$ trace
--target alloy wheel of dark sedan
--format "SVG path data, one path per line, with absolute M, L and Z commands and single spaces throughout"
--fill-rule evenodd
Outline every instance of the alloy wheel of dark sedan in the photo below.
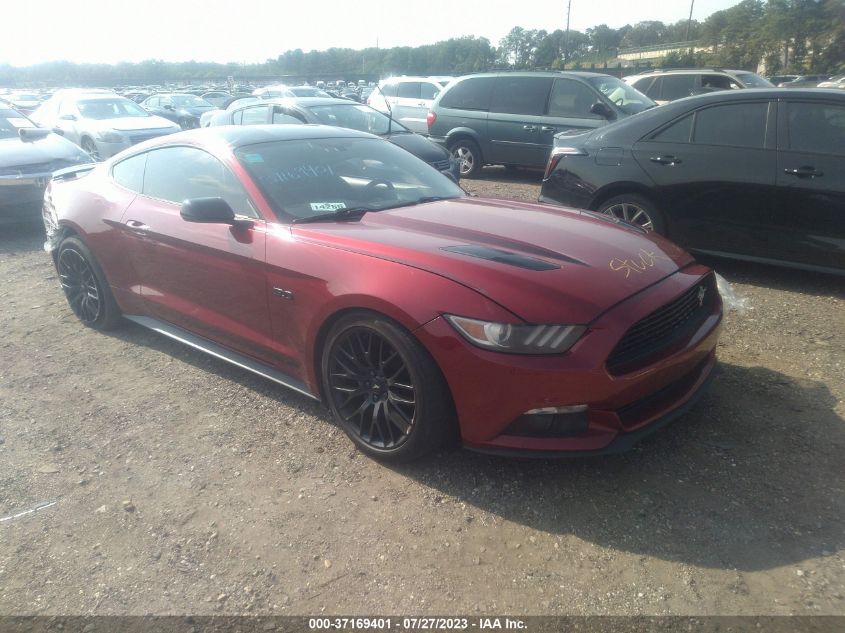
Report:
M 102 300 L 102 293 L 93 270 L 83 255 L 77 250 L 72 247 L 62 249 L 58 259 L 58 271 L 62 287 L 73 312 L 86 325 L 94 324 L 100 316 L 103 309 Z
M 333 342 L 328 361 L 330 397 L 346 429 L 367 445 L 378 450 L 395 450 L 407 441 L 416 423 L 417 393 L 412 373 L 405 360 L 389 341 L 374 329 L 355 327 L 347 330 Z
M 648 232 L 655 232 L 663 234 L 663 222 L 658 211 L 650 201 L 638 195 L 629 194 L 615 197 L 604 202 L 600 207 L 600 212 L 638 226 Z

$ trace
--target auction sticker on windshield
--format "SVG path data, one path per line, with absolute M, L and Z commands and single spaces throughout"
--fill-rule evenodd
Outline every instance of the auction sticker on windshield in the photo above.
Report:
M 346 208 L 346 204 L 342 202 L 323 202 L 321 203 L 310 203 L 311 210 L 316 211 L 328 211 L 328 212 Z

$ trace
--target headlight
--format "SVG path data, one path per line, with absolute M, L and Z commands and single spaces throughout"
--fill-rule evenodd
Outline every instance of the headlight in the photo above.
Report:
M 119 143 L 125 140 L 123 136 L 119 133 L 113 130 L 105 130 L 98 133 L 99 138 L 102 142 L 113 143 Z
M 528 354 L 556 354 L 565 352 L 577 341 L 587 328 L 579 325 L 519 325 L 490 322 L 447 314 L 443 316 L 457 329 L 460 334 L 470 342 L 485 349 L 509 353 Z

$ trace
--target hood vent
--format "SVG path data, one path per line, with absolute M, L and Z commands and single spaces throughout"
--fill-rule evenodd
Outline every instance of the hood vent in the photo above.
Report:
M 522 268 L 537 271 L 545 271 L 559 269 L 559 265 L 507 251 L 488 247 L 480 245 L 469 245 L 444 246 L 442 250 Z

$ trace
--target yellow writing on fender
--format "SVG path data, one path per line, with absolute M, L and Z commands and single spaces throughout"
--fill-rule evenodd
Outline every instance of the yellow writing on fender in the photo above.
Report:
M 633 272 L 638 274 L 648 269 L 653 267 L 658 259 L 668 259 L 667 257 L 641 248 L 635 257 L 628 259 L 613 258 L 608 264 L 612 271 L 624 270 L 626 279 Z

